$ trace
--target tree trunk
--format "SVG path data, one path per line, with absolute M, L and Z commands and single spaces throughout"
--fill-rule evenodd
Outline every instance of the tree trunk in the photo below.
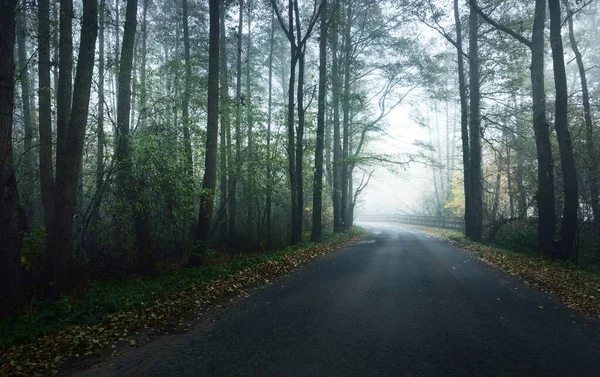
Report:
M 220 202 L 219 207 L 220 211 L 219 222 L 219 242 L 226 245 L 227 239 L 227 222 L 228 216 L 227 212 L 228 198 L 228 189 L 227 185 L 228 169 L 228 150 L 227 133 L 230 126 L 229 101 L 229 95 L 228 91 L 229 87 L 227 60 L 227 38 L 225 24 L 225 10 L 220 11 L 220 73 L 221 77 L 220 86 L 220 120 L 221 124 L 220 131 L 220 152 L 219 156 L 220 172 L 220 181 L 219 185 L 220 193 Z
M 21 303 L 21 277 L 20 246 L 18 223 L 18 212 L 19 200 L 12 153 L 13 149 L 12 142 L 14 91 L 14 52 L 17 0 L 0 1 L 0 193 L 0 243 L 2 247 L 0 251 L 0 318 L 7 314 L 17 312 Z
M 315 167 L 313 189 L 313 209 L 311 239 L 312 242 L 320 242 L 322 239 L 322 201 L 323 179 L 323 164 L 324 142 L 325 120 L 325 102 L 327 86 L 327 25 L 328 21 L 327 14 L 327 0 L 322 0 L 322 7 L 319 46 L 319 69 L 317 123 L 316 137 L 315 158 Z
M 297 209 L 296 216 L 293 221 L 293 238 L 297 243 L 302 242 L 303 229 L 304 209 L 303 173 L 303 154 L 304 150 L 303 139 L 305 123 L 304 94 L 305 59 L 305 51 L 304 46 L 300 46 L 298 53 L 298 75 L 297 92 L 298 122 L 296 131 L 296 187 L 296 205 Z
M 60 1 L 59 42 L 59 64 L 58 69 L 59 73 L 56 97 L 57 128 L 56 147 L 56 175 L 58 175 L 59 156 L 65 157 L 64 148 L 66 144 L 66 135 L 68 131 L 71 106 L 72 82 L 72 29 L 73 7 L 72 0 Z M 48 218 L 49 222 L 45 224 L 47 234 L 46 243 L 46 282 L 53 285 L 47 294 L 51 297 L 68 288 L 68 280 L 64 282 L 62 272 L 66 270 L 68 275 L 68 262 L 66 258 L 70 255 L 71 245 L 68 243 L 68 251 L 55 247 L 53 237 L 59 239 L 54 234 L 60 224 L 56 224 L 56 215 L 59 210 L 57 200 L 60 195 L 58 189 L 57 176 L 55 183 L 56 186 L 51 200 L 53 200 L 52 217 Z M 61 279 L 60 284 L 56 279 Z M 71 228 L 67 232 L 71 234 Z
M 560 234 L 562 258 L 568 258 L 571 254 L 577 231 L 578 193 L 578 183 L 571 137 L 568 127 L 568 93 L 561 30 L 561 19 L 560 0 L 548 0 L 550 19 L 550 37 L 552 52 L 556 95 L 555 114 L 555 125 L 560 154 L 564 189 L 564 203 Z
M 334 7 L 332 25 L 332 97 L 333 115 L 333 199 L 334 232 L 337 233 L 343 231 L 343 223 L 341 210 L 342 206 L 341 193 L 341 174 L 342 168 L 341 159 L 342 161 L 340 110 L 340 81 L 338 52 L 339 36 L 339 0 Z
M 189 38 L 188 15 L 188 0 L 182 0 L 183 20 L 183 34 L 184 48 L 185 70 L 185 77 L 184 92 L 182 102 L 183 143 L 184 143 L 185 172 L 188 180 L 193 180 L 193 163 L 189 123 L 189 102 L 191 87 L 191 68 L 190 45 Z
M 51 94 L 52 90 L 51 86 L 50 65 L 50 20 L 49 22 L 50 9 L 49 0 L 40 0 L 38 4 L 38 64 L 39 88 L 38 92 L 39 140 L 40 145 L 39 152 L 40 187 L 44 217 L 44 224 L 48 227 L 54 217 L 53 207 L 54 189 L 53 156 L 52 118 L 51 107 Z
M 74 101 L 69 111 L 70 115 L 66 130 L 58 130 L 64 137 L 64 144 L 57 147 L 56 170 L 56 187 L 54 219 L 51 227 L 47 229 L 46 249 L 49 255 L 53 257 L 52 264 L 47 265 L 51 273 L 51 281 L 55 283 L 49 289 L 48 296 L 56 298 L 59 294 L 70 292 L 70 279 L 73 219 L 77 204 L 78 179 L 81 172 L 82 156 L 89 108 L 89 104 L 94 65 L 96 40 L 98 31 L 98 6 L 96 0 L 84 0 L 83 5 L 83 12 L 80 45 L 73 94 Z M 66 46 L 61 43 L 61 56 L 65 55 L 62 49 Z M 63 0 L 61 6 L 71 1 Z M 68 9 L 72 9 L 72 4 L 68 4 Z M 61 39 L 67 37 L 61 34 Z M 66 22 L 71 22 L 69 17 Z
M 567 17 L 569 29 L 569 35 L 570 43 L 576 59 L 579 73 L 582 92 L 582 98 L 585 123 L 585 136 L 587 157 L 588 161 L 587 166 L 589 176 L 589 180 L 592 210 L 594 218 L 595 229 L 600 228 L 600 204 L 599 200 L 600 190 L 599 186 L 600 176 L 597 163 L 598 159 L 598 155 L 596 149 L 593 129 L 593 125 L 586 71 L 582 56 L 575 38 L 573 24 L 573 15 L 568 0 L 563 0 L 567 11 Z
M 229 207 L 229 239 L 232 243 L 236 237 L 237 193 L 237 184 L 241 174 L 241 96 L 242 98 L 241 87 L 242 83 L 241 80 L 242 60 L 241 56 L 242 50 L 242 37 L 243 15 L 243 0 L 239 0 L 239 11 L 238 24 L 236 36 L 237 40 L 236 59 L 236 94 L 235 139 L 235 169 L 230 182 Z
M 106 6 L 106 0 L 101 0 L 99 10 L 99 53 L 98 70 L 99 74 L 98 85 L 98 104 L 97 115 L 98 119 L 97 130 L 97 148 L 96 171 L 96 192 L 98 193 L 102 191 L 104 176 L 104 146 L 105 142 L 104 123 L 104 108 L 105 104 L 104 83 L 105 78 L 104 45 L 105 18 Z M 95 206 L 96 210 L 91 214 L 90 218 L 97 218 L 100 206 Z
M 59 46 L 59 75 L 57 93 L 57 106 L 56 110 L 57 114 L 57 127 L 56 150 L 57 160 L 59 155 L 64 155 L 64 149 L 66 142 L 66 134 L 68 130 L 71 107 L 72 96 L 73 48 L 72 23 L 73 16 L 73 4 L 72 0 L 60 1 Z
M 252 243 L 254 239 L 253 223 L 254 219 L 254 182 L 253 178 L 254 162 L 253 139 L 253 105 L 251 93 L 251 51 L 252 45 L 251 36 L 251 26 L 252 20 L 249 0 L 247 0 L 248 13 L 247 22 L 248 32 L 246 50 L 246 90 L 245 97 L 247 124 L 247 133 L 246 174 L 246 185 L 247 215 L 246 228 L 247 242 Z
M 469 124 L 470 138 L 470 175 L 471 213 L 470 230 L 467 234 L 471 240 L 478 241 L 482 238 L 483 205 L 482 180 L 481 128 L 480 107 L 480 92 L 478 38 L 478 15 L 473 5 L 471 5 L 469 21 L 469 70 L 470 82 L 469 86 L 470 112 Z
M 23 172 L 25 175 L 26 191 L 31 192 L 33 180 L 34 170 L 32 147 L 33 132 L 32 127 L 30 98 L 30 80 L 27 53 L 26 40 L 27 36 L 26 9 L 28 5 L 26 0 L 22 0 L 19 11 L 17 13 L 17 45 L 19 68 L 19 75 L 20 81 L 23 118 L 24 143 L 23 148 Z M 34 205 L 30 194 L 23 196 L 26 213 L 29 219 L 33 218 Z
M 267 248 L 270 248 L 272 244 L 272 191 L 273 187 L 272 176 L 272 162 L 271 139 L 272 117 L 272 110 L 273 100 L 272 96 L 273 86 L 273 59 L 275 39 L 275 22 L 274 9 L 271 14 L 270 44 L 269 57 L 268 101 L 267 128 L 266 152 L 267 156 L 266 175 L 267 182 L 266 193 L 266 244 Z
M 461 24 L 459 12 L 459 0 L 454 0 L 454 16 L 456 31 L 456 44 L 458 68 L 459 91 L 461 114 L 461 136 L 463 164 L 463 183 L 465 198 L 465 212 L 464 216 L 465 226 L 465 235 L 469 238 L 472 227 L 471 214 L 471 188 L 470 184 L 471 180 L 470 171 L 470 156 L 468 119 L 468 102 L 464 62 Z
M 294 91 L 295 85 L 296 65 L 298 61 L 298 54 L 293 35 L 294 31 L 293 12 L 293 0 L 289 0 L 288 18 L 289 20 L 289 33 L 291 34 L 290 43 L 290 71 L 288 87 L 287 125 L 288 135 L 288 144 L 287 148 L 288 160 L 288 166 L 291 197 L 291 223 L 292 245 L 302 241 L 296 231 L 296 223 L 299 210 L 297 200 L 297 181 L 296 168 L 294 118 L 294 112 L 295 98 Z
M 203 188 L 200 200 L 200 204 L 198 224 L 196 232 L 196 239 L 199 244 L 200 249 L 198 253 L 193 253 L 188 261 L 188 266 L 196 266 L 201 263 L 204 254 L 208 247 L 208 243 L 210 235 L 212 214 L 214 205 L 214 193 L 216 185 L 218 139 L 219 99 L 219 29 L 220 0 L 209 0 L 210 27 L 209 32 L 209 59 L 208 82 L 207 131 L 205 165 L 205 170 L 203 182 Z
M 531 46 L 532 56 L 531 72 L 533 107 L 533 118 L 536 143 L 538 166 L 538 190 L 537 194 L 538 212 L 538 249 L 540 253 L 550 253 L 552 249 L 552 239 L 555 232 L 556 217 L 555 213 L 554 178 L 549 126 L 546 119 L 546 110 L 544 80 L 544 35 L 546 7 L 545 0 L 536 0 Z
M 140 128 L 144 129 L 146 124 L 147 110 L 147 95 L 146 76 L 147 54 L 147 46 L 148 24 L 147 20 L 148 4 L 149 0 L 143 0 L 143 8 L 142 31 L 142 45 L 140 71 L 140 88 L 139 111 L 139 120 Z
M 348 230 L 350 221 L 348 217 L 349 209 L 349 181 L 348 162 L 349 152 L 348 148 L 349 138 L 349 122 L 350 100 L 350 83 L 351 51 L 351 38 L 352 8 L 350 0 L 347 5 L 347 9 L 344 42 L 344 80 L 342 134 L 342 152 L 341 175 L 341 216 L 344 230 Z

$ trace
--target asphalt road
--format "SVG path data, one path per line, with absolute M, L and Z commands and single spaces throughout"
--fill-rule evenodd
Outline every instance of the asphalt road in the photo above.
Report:
M 567 308 L 551 297 L 473 259 L 466 253 L 420 232 L 388 224 L 366 224 L 370 234 L 360 243 L 316 261 L 224 310 L 211 320 L 182 335 L 167 336 L 113 360 L 114 365 L 76 373 L 81 376 L 422 376 L 600 376 L 600 321 L 583 316 Z

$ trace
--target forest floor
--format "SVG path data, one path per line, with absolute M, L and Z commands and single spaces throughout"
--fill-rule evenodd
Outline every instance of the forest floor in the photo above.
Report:
M 566 305 L 571 308 L 592 316 L 600 318 L 600 276 L 597 272 L 589 270 L 581 266 L 536 255 L 511 251 L 486 243 L 469 241 L 462 233 L 456 231 L 437 228 L 406 225 L 424 231 L 431 235 L 445 240 L 460 249 L 469 252 L 480 260 L 517 278 L 527 284 L 537 288 L 558 298 Z
M 361 238 L 365 234 L 362 229 L 356 228 L 346 234 L 332 235 L 319 244 L 308 243 L 275 252 L 241 255 L 230 262 L 216 263 L 193 269 L 186 269 L 173 273 L 142 277 L 125 280 L 100 282 L 82 291 L 53 302 L 35 302 L 20 316 L 0 321 L 0 376 L 41 376 L 58 374 L 59 369 L 80 368 L 97 362 L 101 359 L 120 354 L 128 347 L 137 347 L 149 342 L 162 334 L 184 333 L 212 310 L 218 310 L 237 298 L 246 296 L 252 291 L 269 283 L 274 279 Z

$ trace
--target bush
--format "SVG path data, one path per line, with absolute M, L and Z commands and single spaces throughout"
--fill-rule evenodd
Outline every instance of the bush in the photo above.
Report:
M 537 249 L 537 221 L 520 220 L 506 224 L 498 231 L 493 240 L 492 243 L 502 248 L 516 252 L 527 253 L 534 253 Z

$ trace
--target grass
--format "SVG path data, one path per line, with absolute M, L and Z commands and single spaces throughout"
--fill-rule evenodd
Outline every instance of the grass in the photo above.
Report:
M 216 264 L 208 262 L 207 265 L 191 269 L 185 269 L 175 272 L 111 281 L 96 282 L 86 288 L 54 301 L 32 301 L 25 309 L 22 314 L 0 320 L 0 350 L 15 344 L 33 341 L 46 335 L 55 333 L 77 325 L 88 325 L 100 323 L 112 314 L 132 310 L 141 310 L 159 301 L 184 291 L 189 290 L 191 286 L 200 286 L 208 282 L 229 277 L 241 271 L 263 265 L 270 261 L 279 260 L 298 251 L 316 246 L 308 242 L 278 251 L 267 253 L 239 255 L 234 260 Z M 357 228 L 345 234 L 328 235 L 320 246 L 337 244 L 341 241 L 361 235 L 362 230 Z M 222 257 L 215 254 L 215 259 Z

